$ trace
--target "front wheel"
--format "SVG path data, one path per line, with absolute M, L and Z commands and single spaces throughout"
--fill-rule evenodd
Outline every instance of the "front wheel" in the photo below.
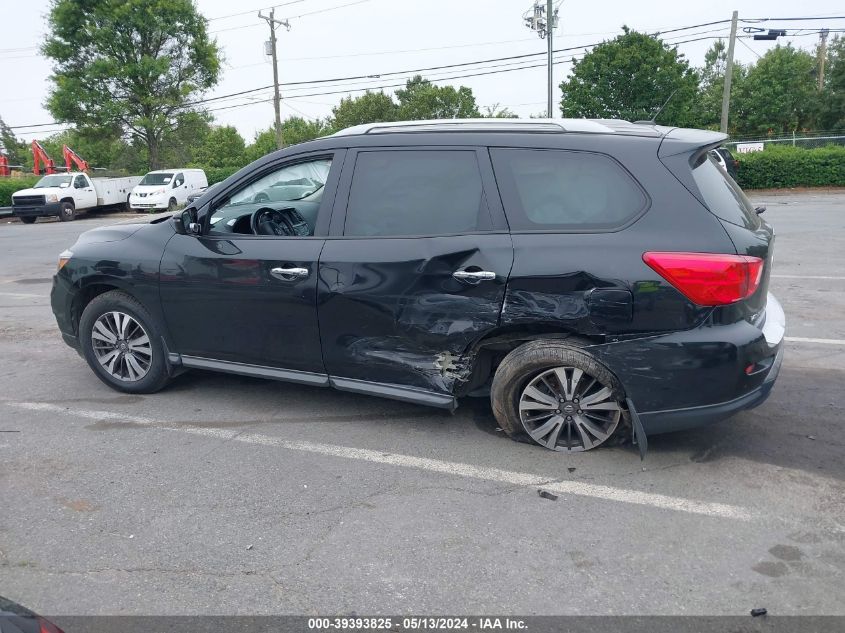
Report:
M 75 205 L 71 202 L 63 202 L 61 204 L 59 216 L 60 220 L 64 222 L 67 221 L 71 221 L 76 218 Z
M 491 402 L 494 414 L 500 426 L 510 436 L 526 435 L 541 446 L 558 451 L 576 452 L 590 450 L 603 444 L 615 434 L 626 413 L 623 407 L 624 391 L 617 378 L 586 351 L 563 341 L 537 340 L 525 344 L 509 353 L 498 367 L 491 387 Z
M 150 314 L 135 298 L 121 291 L 110 291 L 96 297 L 85 308 L 80 319 L 79 328 L 80 340 L 84 357 L 97 376 L 105 383 L 116 390 L 132 393 L 153 393 L 164 387 L 169 379 L 159 328 Z
M 177 208 L 177 202 L 175 198 L 171 198 L 168 205 L 167 210 L 169 212 L 175 212 Z

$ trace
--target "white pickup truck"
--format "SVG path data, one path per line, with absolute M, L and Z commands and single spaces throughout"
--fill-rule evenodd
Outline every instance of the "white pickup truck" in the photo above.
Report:
M 34 187 L 16 192 L 12 195 L 13 214 L 26 224 L 34 223 L 38 217 L 57 216 L 63 221 L 73 220 L 78 212 L 107 207 L 128 208 L 130 191 L 142 180 L 140 176 L 113 178 L 90 178 L 87 174 L 80 172 L 47 175 L 37 182 Z

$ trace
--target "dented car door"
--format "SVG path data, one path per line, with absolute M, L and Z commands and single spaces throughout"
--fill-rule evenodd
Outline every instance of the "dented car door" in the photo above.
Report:
M 349 152 L 345 163 L 329 237 L 320 256 L 318 290 L 318 316 L 325 367 L 336 387 L 364 391 L 378 391 L 371 386 L 404 385 L 403 389 L 450 394 L 457 381 L 466 380 L 470 369 L 464 354 L 473 342 L 498 325 L 514 252 L 494 183 L 487 152 L 473 147 L 404 147 L 363 149 Z M 429 399 L 428 403 L 449 406 L 451 396 L 438 401 Z

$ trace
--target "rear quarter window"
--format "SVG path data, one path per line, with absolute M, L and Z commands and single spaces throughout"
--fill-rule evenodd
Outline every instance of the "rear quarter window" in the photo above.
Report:
M 619 228 L 640 215 L 647 206 L 648 201 L 641 187 L 614 159 L 602 154 L 566 150 L 492 149 L 491 153 L 497 181 L 501 192 L 511 231 L 599 231 Z
M 694 180 L 708 209 L 719 218 L 730 223 L 752 229 L 759 228 L 759 218 L 752 204 L 738 185 L 718 165 L 714 158 L 705 152 L 694 164 L 692 171 Z

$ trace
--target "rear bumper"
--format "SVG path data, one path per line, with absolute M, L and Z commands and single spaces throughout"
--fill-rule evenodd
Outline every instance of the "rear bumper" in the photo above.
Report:
M 27 205 L 13 206 L 12 208 L 14 217 L 34 217 L 57 216 L 61 213 L 61 203 L 56 202 L 54 203 L 46 203 L 42 205 Z
M 779 373 L 783 360 L 784 313 L 776 298 L 769 293 L 763 327 L 743 321 L 726 325 L 710 324 L 691 330 L 660 336 L 595 346 L 589 349 L 617 375 L 635 406 L 646 434 L 654 434 L 682 430 L 725 419 L 739 412 L 762 404 L 768 397 Z
M 762 384 L 753 390 L 727 402 L 686 408 L 639 413 L 640 420 L 647 434 L 658 434 L 689 429 L 724 420 L 744 410 L 755 408 L 765 402 L 770 394 L 780 370 L 783 358 L 783 351 L 782 346 L 777 353 L 773 364 Z

